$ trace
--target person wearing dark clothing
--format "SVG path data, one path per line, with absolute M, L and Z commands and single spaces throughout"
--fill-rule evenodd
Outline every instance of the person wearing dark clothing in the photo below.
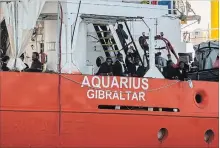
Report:
M 133 46 L 130 46 L 127 52 L 125 60 L 126 65 L 127 65 L 128 59 L 128 57 L 131 57 L 131 59 L 133 62 L 134 64 L 134 59 L 136 56 L 136 52 L 133 48 Z
M 128 48 L 127 55 L 131 56 L 134 60 L 136 57 L 138 57 L 138 53 L 137 52 L 134 48 L 135 47 L 131 46 Z
M 185 65 L 185 63 L 181 61 L 179 63 L 179 68 L 177 70 L 177 76 L 179 80 L 184 81 L 185 78 L 187 78 L 187 71 Z
M 113 71 L 112 64 L 113 63 L 111 58 L 107 58 L 106 61 L 107 62 L 102 63 L 102 64 L 99 69 L 96 75 L 113 75 Z
M 35 70 L 43 71 L 42 70 L 42 64 L 39 60 L 39 53 L 35 52 L 33 52 L 32 57 L 32 61 L 33 61 L 30 69 Z
M 145 32 L 144 32 L 143 31 L 142 36 L 139 37 L 139 43 L 142 48 L 145 52 L 149 50 L 149 46 L 147 42 L 148 37 L 146 35 L 145 37 Z
M 141 64 L 140 59 L 141 58 L 137 57 L 135 58 L 136 72 L 136 76 L 139 77 L 143 77 L 144 76 L 146 72 L 146 68 Z
M 163 73 L 165 78 L 170 79 L 176 79 L 177 77 L 177 70 L 172 66 L 173 64 L 172 60 L 168 60 L 167 63 L 167 67 L 164 68 Z
M 118 24 L 118 29 L 117 27 L 116 32 L 121 43 L 123 48 L 124 48 L 125 53 L 127 53 L 128 49 L 128 47 L 126 47 L 126 39 L 128 39 L 128 35 L 126 33 L 123 29 L 123 25 L 122 24 Z
M 142 32 L 142 36 L 139 37 L 139 43 L 141 47 L 144 51 L 143 60 L 145 63 L 145 67 L 149 68 L 149 58 L 148 60 L 149 56 L 149 46 L 147 42 L 148 37 L 146 35 L 145 37 L 145 32 Z
M 117 56 L 117 60 L 113 66 L 113 72 L 114 76 L 125 76 L 126 74 L 127 69 L 125 64 L 124 63 L 122 54 L 119 53 Z
M 144 66 L 140 66 L 137 68 L 136 75 L 138 77 L 144 77 L 144 76 L 146 72 L 146 68 Z
M 131 55 L 127 55 L 125 61 L 127 67 L 127 71 L 128 75 L 133 76 L 135 76 L 136 72 L 136 67 L 133 61 L 133 57 Z

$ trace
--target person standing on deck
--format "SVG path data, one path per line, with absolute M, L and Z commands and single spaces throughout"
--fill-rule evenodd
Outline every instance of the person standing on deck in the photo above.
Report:
M 113 66 L 113 72 L 114 76 L 126 76 L 127 68 L 123 60 L 123 56 L 120 52 L 117 56 L 117 60 Z
M 136 73 L 135 76 L 139 77 L 143 77 L 145 75 L 146 71 L 146 69 L 142 64 L 139 57 L 136 57 L 135 60 L 136 69 Z
M 179 64 L 179 68 L 177 70 L 177 76 L 179 80 L 184 81 L 185 79 L 186 77 L 187 79 L 187 72 L 188 72 L 186 68 L 186 64 L 182 61 L 180 61 Z
M 129 77 L 130 76 L 135 76 L 136 72 L 136 67 L 134 63 L 134 57 L 133 59 L 132 55 L 127 55 L 126 58 L 125 62 L 127 67 Z
M 113 71 L 112 64 L 113 62 L 111 58 L 107 57 L 106 62 L 102 63 L 96 75 L 113 75 Z
M 149 46 L 147 42 L 147 39 L 150 38 L 146 36 L 144 31 L 143 33 L 142 31 L 142 36 L 139 37 L 139 43 L 141 47 L 144 51 L 143 60 L 144 62 L 144 66 L 147 67 L 149 66 L 149 58 L 148 60 L 149 54 L 148 55 L 149 51 Z
M 161 56 L 161 52 L 158 52 L 155 56 L 155 63 L 157 67 L 158 67 L 160 71 L 163 71 L 163 68 L 167 66 L 166 63 L 167 65 L 167 60 Z
M 39 53 L 35 52 L 33 52 L 32 57 L 32 61 L 33 61 L 31 65 L 31 68 L 29 69 L 36 70 L 42 71 L 42 64 L 39 60 Z
M 149 51 L 149 47 L 147 41 L 148 38 L 145 34 L 145 32 L 142 32 L 142 36 L 139 37 L 139 43 L 143 50 L 144 50 L 144 51 L 146 55 L 146 51 Z
M 126 33 L 123 29 L 123 25 L 122 24 L 118 24 L 118 29 L 117 27 L 116 32 L 120 41 L 125 52 L 125 54 L 127 54 L 128 48 L 127 46 L 126 48 L 126 43 L 127 45 L 126 40 L 127 38 L 128 40 L 128 35 Z

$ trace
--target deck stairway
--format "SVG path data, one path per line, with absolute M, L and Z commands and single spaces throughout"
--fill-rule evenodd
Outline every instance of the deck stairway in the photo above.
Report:
M 106 57 L 110 57 L 114 60 L 119 51 L 123 56 L 123 57 L 125 61 L 126 54 L 123 47 L 122 46 L 120 41 L 116 32 L 116 28 L 114 26 L 118 23 L 124 24 L 129 34 L 129 36 L 131 40 L 131 42 L 126 44 L 126 47 L 130 46 L 128 45 L 133 45 L 135 49 L 135 50 L 138 54 L 139 57 L 142 57 L 141 56 L 138 51 L 133 38 L 130 32 L 129 28 L 127 24 L 127 21 L 131 21 L 135 19 L 138 19 L 138 17 L 134 17 L 114 16 L 99 15 L 87 14 L 81 14 L 81 16 L 80 17 L 86 22 L 90 24 L 93 24 L 94 27 L 97 35 L 98 36 L 97 41 L 99 43 L 101 43 L 101 45 L 105 53 Z M 143 61 L 141 59 L 141 61 L 143 65 Z
M 93 24 L 94 27 L 98 37 L 98 42 L 100 42 L 103 49 L 105 53 L 106 57 L 112 57 L 112 58 L 117 56 L 119 49 L 118 51 L 118 47 L 113 36 L 108 24 Z

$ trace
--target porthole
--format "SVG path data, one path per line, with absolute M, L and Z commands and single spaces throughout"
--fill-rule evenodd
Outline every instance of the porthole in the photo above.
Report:
M 207 144 L 208 142 L 208 144 L 212 142 L 214 138 L 214 132 L 210 129 L 206 131 L 204 135 L 204 139 Z
M 193 101 L 194 99 L 195 104 L 198 108 L 202 109 L 206 107 L 208 103 L 208 96 L 206 92 L 207 91 L 201 90 L 197 90 L 195 94 L 194 95 Z
M 159 141 L 163 142 L 161 141 L 163 141 L 167 138 L 168 134 L 168 130 L 165 128 L 161 128 L 158 132 L 157 136 Z
M 196 104 L 197 102 L 198 104 L 202 103 L 203 99 L 201 94 L 196 94 L 195 97 Z

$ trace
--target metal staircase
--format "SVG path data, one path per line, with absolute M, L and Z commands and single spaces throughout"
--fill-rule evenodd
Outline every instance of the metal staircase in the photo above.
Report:
M 92 24 L 97 35 L 97 37 L 91 36 L 93 35 L 87 35 L 90 36 L 96 40 L 95 42 L 101 44 L 101 46 L 103 49 L 105 53 L 106 57 L 110 57 L 114 60 L 113 61 L 115 60 L 117 55 L 120 52 L 123 56 L 125 62 L 126 55 L 125 50 L 126 49 L 131 45 L 135 48 L 133 50 L 137 55 L 135 56 L 139 56 L 139 57 L 141 61 L 142 65 L 144 65 L 143 61 L 139 52 L 136 45 L 132 35 L 129 29 L 127 22 L 129 21 L 133 21 L 139 19 L 139 20 L 143 20 L 143 17 L 135 17 L 115 16 L 99 15 L 89 14 L 81 14 L 80 16 L 83 21 L 88 24 Z M 119 37 L 115 27 L 113 27 L 119 23 L 122 24 L 124 26 L 128 33 L 128 39 L 129 37 L 131 41 L 130 43 L 126 43 L 123 47 L 119 39 Z
M 108 24 L 93 24 L 94 27 L 98 37 L 98 42 L 100 42 L 102 46 L 105 53 L 106 57 L 116 57 L 118 52 L 118 47 L 115 41 Z

